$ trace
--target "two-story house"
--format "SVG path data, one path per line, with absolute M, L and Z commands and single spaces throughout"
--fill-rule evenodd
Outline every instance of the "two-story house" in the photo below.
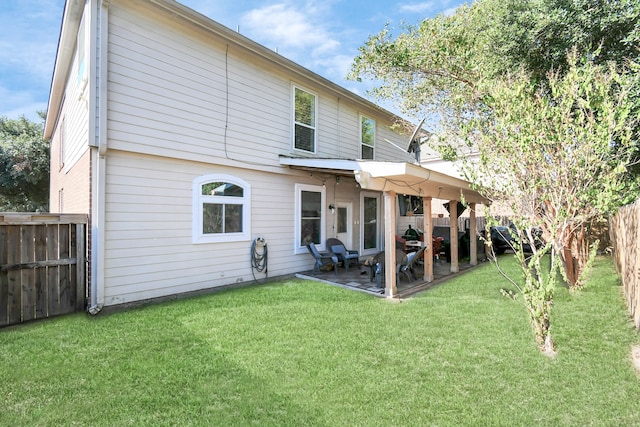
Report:
M 429 204 L 432 197 L 482 204 L 482 198 L 463 181 L 415 165 L 412 156 L 383 141 L 404 142 L 409 136 L 396 134 L 389 126 L 399 117 L 173 0 L 66 0 L 46 120 L 45 137 L 51 140 L 51 212 L 87 213 L 90 220 L 90 311 L 96 313 L 101 307 L 197 291 L 309 270 L 314 263 L 304 244 L 313 240 L 321 250 L 327 237 L 338 237 L 365 257 L 393 244 L 397 194 L 419 195 Z M 257 273 L 253 267 L 250 249 L 258 238 L 268 245 L 268 270 Z

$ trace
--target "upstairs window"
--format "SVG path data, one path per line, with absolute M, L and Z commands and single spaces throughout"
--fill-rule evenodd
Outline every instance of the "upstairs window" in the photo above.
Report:
M 317 100 L 316 96 L 309 92 L 303 90 L 294 86 L 294 148 L 312 153 L 316 152 L 316 122 Z
M 193 243 L 199 243 L 241 241 L 250 239 L 250 186 L 241 179 L 226 175 L 208 175 L 197 178 L 193 183 Z
M 374 120 L 364 116 L 361 116 L 361 130 L 360 134 L 361 138 L 361 159 L 374 159 L 375 128 L 375 122 Z

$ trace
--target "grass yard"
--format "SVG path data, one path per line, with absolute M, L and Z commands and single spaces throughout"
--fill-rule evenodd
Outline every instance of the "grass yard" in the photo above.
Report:
M 631 346 L 640 343 L 639 335 L 629 322 L 611 259 L 598 259 L 590 285 L 580 294 L 569 294 L 563 287 L 557 293 L 552 322 L 558 355 L 550 360 L 537 350 L 523 306 L 500 295 L 499 288 L 509 286 L 489 264 L 400 303 L 314 282 L 291 280 L 93 317 L 81 314 L 0 330 L 0 426 L 142 426 L 146 425 L 215 426 L 501 426 L 621 426 L 640 425 L 640 378 L 630 362 Z M 508 256 L 501 259 L 512 269 Z

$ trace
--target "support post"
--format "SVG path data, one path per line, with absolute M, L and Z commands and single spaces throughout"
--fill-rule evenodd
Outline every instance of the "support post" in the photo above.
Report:
M 432 221 L 432 197 L 423 197 L 423 210 L 424 214 L 423 225 L 423 244 L 425 244 L 427 248 L 424 253 L 424 274 L 423 278 L 425 282 L 432 282 L 434 278 L 433 271 L 433 243 L 432 234 L 433 230 Z
M 470 265 L 475 266 L 478 262 L 477 250 L 478 251 L 477 245 L 476 214 L 476 203 L 469 203 L 470 215 L 469 229 L 470 237 Z
M 451 266 L 450 270 L 453 274 L 459 272 L 458 247 L 458 229 L 457 200 L 450 200 L 449 204 L 450 218 L 450 252 Z
M 396 275 L 396 244 L 395 240 L 396 228 L 396 193 L 393 191 L 385 191 L 384 196 L 385 233 L 385 296 L 388 298 L 393 298 L 397 296 Z

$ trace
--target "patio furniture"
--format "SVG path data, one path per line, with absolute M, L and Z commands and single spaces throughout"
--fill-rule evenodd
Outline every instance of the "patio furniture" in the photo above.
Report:
M 407 255 L 408 262 L 400 267 L 399 273 L 405 274 L 410 282 L 416 280 L 413 276 L 414 271 L 413 270 L 413 266 L 421 259 L 423 254 L 426 249 L 426 246 L 422 246 L 417 252 L 412 252 Z
M 396 248 L 397 249 L 404 251 L 406 251 L 406 239 L 405 239 L 400 236 L 396 234 L 395 236 L 395 240 Z
M 445 239 L 442 237 L 434 237 L 433 240 L 433 257 L 436 262 L 439 262 L 442 256 L 446 257 L 445 244 Z
M 373 260 L 369 263 L 370 271 L 370 280 L 372 283 L 375 277 L 378 288 L 383 287 L 381 283 L 384 272 L 385 254 L 384 250 L 373 257 Z M 400 274 L 400 270 L 402 266 L 408 264 L 408 259 L 406 254 L 401 250 L 396 249 L 396 284 L 399 280 Z
M 334 238 L 329 238 L 326 243 L 326 247 L 333 253 L 338 256 L 339 261 L 341 261 L 347 272 L 352 261 L 355 261 L 359 269 L 360 265 L 359 254 L 357 250 L 350 250 L 346 249 L 345 245 L 338 239 Z
M 315 264 L 313 270 L 313 274 L 318 273 L 323 266 L 327 266 L 332 265 L 335 273 L 337 276 L 337 271 L 338 259 L 337 255 L 330 252 L 324 251 L 321 252 L 317 250 L 314 243 L 310 243 L 306 245 L 308 250 L 315 260 Z

